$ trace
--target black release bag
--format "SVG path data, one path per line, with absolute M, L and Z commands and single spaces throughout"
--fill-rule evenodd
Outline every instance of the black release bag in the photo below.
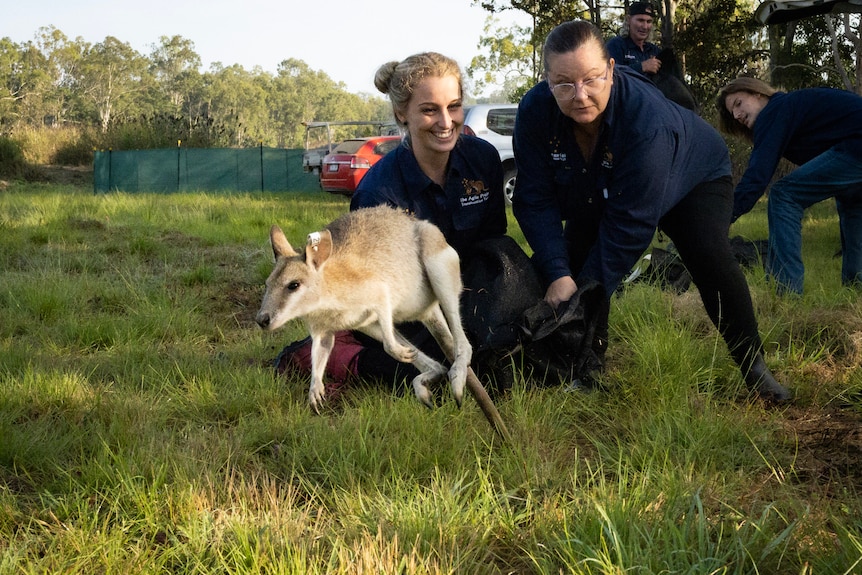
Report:
M 656 247 L 652 248 L 650 264 L 643 277 L 644 280 L 665 290 L 681 294 L 688 290 L 692 282 L 691 276 L 675 249 L 670 246 L 667 250 Z
M 511 387 L 513 377 L 510 356 L 520 348 L 522 335 L 520 325 L 525 311 L 543 296 L 543 290 L 537 274 L 529 257 L 511 237 L 504 236 L 481 241 L 474 245 L 469 252 L 462 257 L 462 276 L 464 288 L 461 298 L 462 321 L 467 335 L 473 346 L 473 360 L 477 374 L 492 389 L 501 389 Z
M 576 379 L 587 382 L 591 375 L 603 368 L 608 304 L 603 287 L 595 282 L 584 284 L 569 302 L 561 304 L 556 311 L 543 300 L 544 289 L 529 257 L 512 238 L 505 236 L 481 241 L 461 260 L 464 291 L 461 298 L 462 320 L 466 332 L 474 348 L 473 361 L 477 374 L 488 386 L 490 391 L 500 391 L 512 386 L 514 374 L 511 369 L 523 367 L 532 373 L 532 378 L 542 385 L 570 384 Z M 604 331 L 598 324 L 605 322 Z
M 700 115 L 700 108 L 693 93 L 684 78 L 678 61 L 672 49 L 661 49 L 657 58 L 661 61 L 662 65 L 658 73 L 654 76 L 653 81 L 667 98 L 688 109 Z
M 465 330 L 474 347 L 474 352 L 516 346 L 520 341 L 519 324 L 525 310 L 544 294 L 537 275 L 529 258 L 519 245 L 509 235 L 481 241 L 473 246 L 462 262 L 462 276 L 464 291 L 461 298 L 462 318 Z
M 603 340 L 601 323 L 606 322 L 609 303 L 602 285 L 597 282 L 588 282 L 580 287 L 568 302 L 564 302 L 555 310 L 545 301 L 541 300 L 525 312 L 522 326 L 525 342 L 523 348 L 526 363 L 532 368 L 534 379 L 544 386 L 583 384 L 589 387 L 594 384 L 593 377 L 604 369 L 604 354 L 607 342 Z

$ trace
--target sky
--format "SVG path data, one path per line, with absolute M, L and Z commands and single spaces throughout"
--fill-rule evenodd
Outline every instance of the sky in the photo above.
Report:
M 179 35 L 193 43 L 205 72 L 214 61 L 227 66 L 238 64 L 251 71 L 256 65 L 274 74 L 280 61 L 293 58 L 304 61 L 311 69 L 324 72 L 336 82 L 343 82 L 350 91 L 382 96 L 373 86 L 373 75 L 381 64 L 423 51 L 437 51 L 456 59 L 464 71 L 478 51 L 477 46 L 489 13 L 472 4 L 472 0 L 267 0 L 223 0 L 31 0 L 17 3 L 0 18 L 0 35 L 18 43 L 34 40 L 39 28 L 53 26 L 71 40 L 80 38 L 91 44 L 102 42 L 106 36 L 113 36 L 144 55 L 149 55 L 161 36 Z M 497 16 L 499 28 L 515 23 L 526 27 L 531 22 L 525 13 L 510 11 Z

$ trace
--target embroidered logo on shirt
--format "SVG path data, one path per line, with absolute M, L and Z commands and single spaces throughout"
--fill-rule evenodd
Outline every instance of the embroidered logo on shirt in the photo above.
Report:
M 462 184 L 464 188 L 464 192 L 460 199 L 461 206 L 469 206 L 487 201 L 490 195 L 490 191 L 485 183 L 480 180 L 474 180 L 462 179 Z
M 609 169 L 613 169 L 613 156 L 611 152 L 606 148 L 603 155 L 601 163 L 602 168 Z
M 560 147 L 560 143 L 559 138 L 555 136 L 550 142 L 551 150 L 551 157 L 552 161 L 566 162 L 567 158 L 567 153 L 559 151 Z
M 465 194 L 468 196 L 478 194 L 487 190 L 487 188 L 484 182 L 480 180 L 469 180 L 466 179 L 462 180 L 463 186 L 464 184 Z

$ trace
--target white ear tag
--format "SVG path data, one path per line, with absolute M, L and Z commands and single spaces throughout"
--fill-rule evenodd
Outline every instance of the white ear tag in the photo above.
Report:
M 307 244 L 311 246 L 314 251 L 317 251 L 320 241 L 321 237 L 320 232 L 313 232 L 307 235 Z

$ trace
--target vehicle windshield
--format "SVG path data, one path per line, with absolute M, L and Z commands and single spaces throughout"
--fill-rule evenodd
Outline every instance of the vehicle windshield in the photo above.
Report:
M 352 154 L 356 153 L 365 142 L 365 140 L 359 139 L 353 139 L 349 140 L 346 140 L 338 144 L 332 152 L 334 154 Z
M 489 111 L 487 119 L 487 128 L 502 135 L 509 136 L 513 135 L 517 109 L 513 108 L 502 108 L 500 109 L 493 109 Z
M 389 140 L 379 143 L 374 149 L 374 153 L 377 155 L 383 156 L 387 154 L 394 149 L 399 146 L 401 142 L 400 138 L 395 140 Z

